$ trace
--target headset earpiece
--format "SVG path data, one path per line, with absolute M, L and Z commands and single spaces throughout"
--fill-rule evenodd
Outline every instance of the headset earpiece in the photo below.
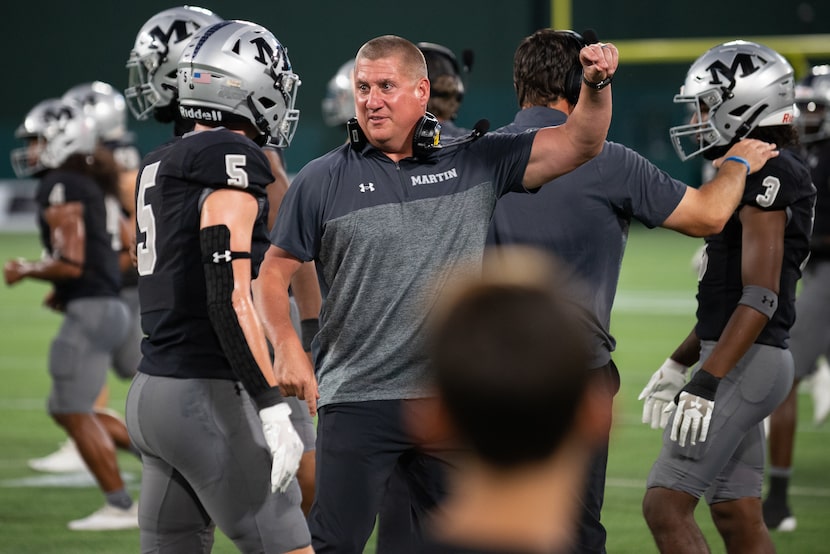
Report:
M 575 64 L 569 71 L 565 81 L 565 99 L 572 105 L 576 105 L 580 94 L 582 83 L 582 68 L 577 55 L 577 60 Z M 577 53 L 588 44 L 581 34 L 570 30 L 560 31 L 567 36 L 571 37 L 575 42 L 577 46 Z
M 441 125 L 435 116 L 429 112 L 426 112 L 416 126 L 413 138 L 413 156 L 418 157 L 425 156 L 439 147 L 440 131 Z
M 346 122 L 349 143 L 354 150 L 361 150 L 367 141 L 365 135 L 359 125 L 356 117 L 353 117 Z
M 435 116 L 429 112 L 425 112 L 424 116 L 417 123 L 413 137 L 413 155 L 416 157 L 422 157 L 439 148 L 440 131 L 441 125 Z M 362 149 L 367 142 L 366 136 L 360 127 L 356 118 L 352 118 L 346 123 L 349 142 L 352 148 L 358 150 Z

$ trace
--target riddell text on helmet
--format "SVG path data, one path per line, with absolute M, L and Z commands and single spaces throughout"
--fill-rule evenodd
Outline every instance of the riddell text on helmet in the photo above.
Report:
M 205 121 L 223 121 L 222 112 L 218 110 L 203 110 L 200 108 L 189 108 L 180 105 L 179 107 L 180 113 L 183 118 Z

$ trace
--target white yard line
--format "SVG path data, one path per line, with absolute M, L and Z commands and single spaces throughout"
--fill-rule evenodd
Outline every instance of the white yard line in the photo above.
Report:
M 619 290 L 616 295 L 613 310 L 617 312 L 652 314 L 685 315 L 694 315 L 697 307 L 697 303 L 694 291 L 643 291 Z

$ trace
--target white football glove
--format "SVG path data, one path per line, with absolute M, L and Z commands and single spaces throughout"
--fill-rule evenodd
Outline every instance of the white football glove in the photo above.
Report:
M 689 383 L 683 387 L 680 393 L 670 436 L 671 441 L 677 441 L 680 447 L 686 446 L 687 437 L 692 445 L 696 445 L 697 441 L 704 442 L 707 438 L 715 403 L 716 392 L 721 379 L 701 368 L 693 376 Z M 672 412 L 673 402 L 666 410 Z
M 671 414 L 672 410 L 667 408 L 674 405 L 673 400 L 686 383 L 685 374 L 689 368 L 668 358 L 663 364 L 652 376 L 647 384 L 638 397 L 638 400 L 645 400 L 642 415 L 642 422 L 650 425 L 652 429 L 665 428 Z
M 680 447 L 685 446 L 687 437 L 689 437 L 691 445 L 696 445 L 698 439 L 701 443 L 706 440 L 715 402 L 684 391 L 680 395 L 670 437 L 672 441 L 677 441 Z
M 282 402 L 260 410 L 259 415 L 262 423 L 264 435 L 272 455 L 273 459 L 271 474 L 271 492 L 285 492 L 297 472 L 304 448 L 301 440 L 290 420 L 291 409 L 286 403 Z

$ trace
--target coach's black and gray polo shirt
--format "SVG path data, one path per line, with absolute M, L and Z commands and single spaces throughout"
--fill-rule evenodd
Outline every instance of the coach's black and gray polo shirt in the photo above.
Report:
M 318 405 L 343 402 L 415 398 L 428 396 L 424 339 L 425 319 L 448 272 L 464 267 L 479 270 L 488 227 L 498 197 L 511 190 L 520 191 L 535 133 L 518 135 L 487 135 L 476 141 L 436 151 L 423 158 L 408 158 L 396 163 L 369 144 L 358 148 L 347 144 L 309 163 L 297 174 L 282 203 L 270 242 L 304 261 L 315 260 L 323 296 L 320 331 L 315 340 L 315 363 L 321 397 Z

